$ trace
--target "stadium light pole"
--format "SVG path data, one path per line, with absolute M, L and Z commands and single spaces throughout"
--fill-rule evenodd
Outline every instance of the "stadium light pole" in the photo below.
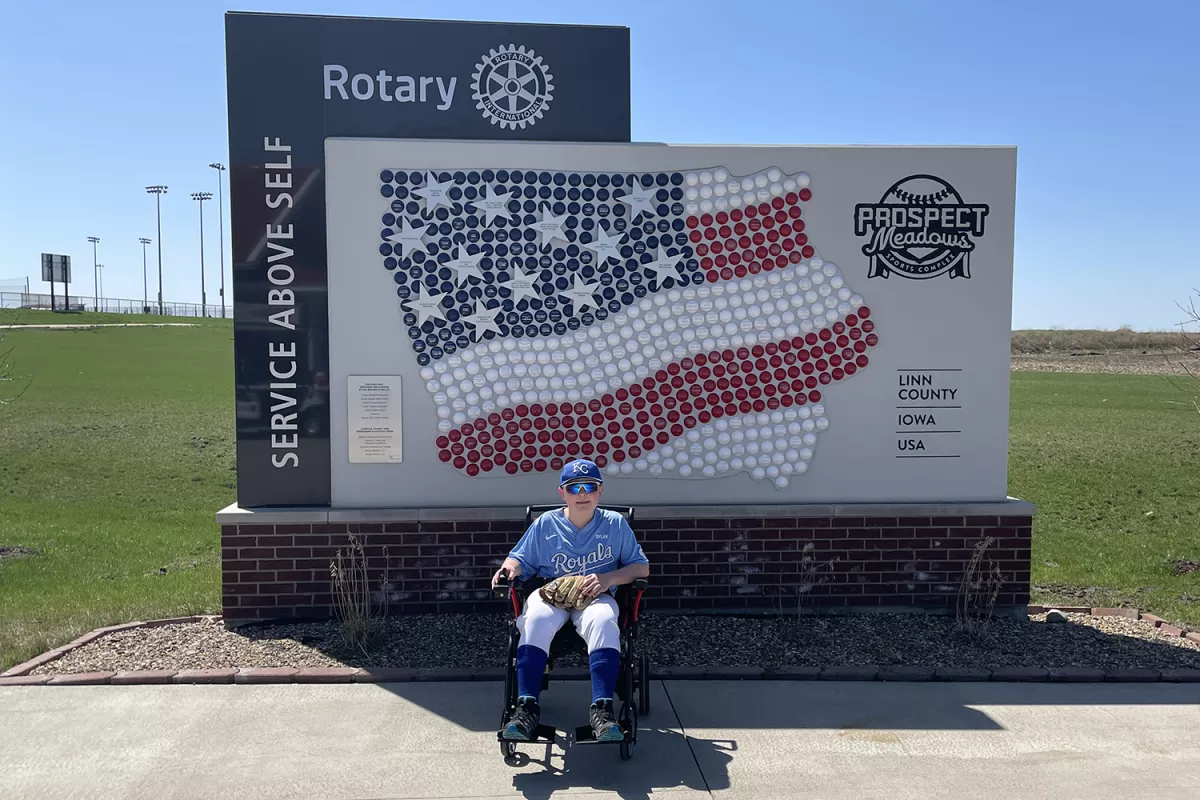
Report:
M 89 236 L 87 238 L 89 242 L 93 244 L 94 258 L 93 257 L 94 267 L 94 290 L 95 294 L 94 303 L 97 307 L 98 312 L 99 293 L 98 290 L 98 276 L 99 274 L 97 266 L 97 245 L 100 240 L 99 237 Z
M 102 282 L 102 278 L 104 266 L 103 264 L 98 264 L 96 265 L 98 272 L 98 292 L 99 300 L 103 300 Z M 97 306 L 98 313 L 101 310 L 98 301 Z
M 147 271 L 147 266 L 146 245 L 150 244 L 152 240 L 145 237 L 139 237 L 139 242 L 143 244 L 143 267 L 144 287 L 143 310 L 148 304 Z
M 222 310 L 221 315 L 224 319 L 226 315 L 225 289 L 224 278 L 224 262 L 223 258 L 224 250 L 223 225 L 223 207 L 222 174 L 226 169 L 224 165 L 218 162 L 212 162 L 208 166 L 218 171 L 219 228 L 220 270 L 220 293 Z
M 163 316 L 162 275 L 161 228 L 161 215 L 160 202 L 161 194 L 167 193 L 168 187 L 164 185 L 153 185 L 146 188 L 147 193 L 151 193 L 156 195 L 156 210 L 158 223 L 157 232 L 158 260 L 158 298 L 159 314 Z
M 196 192 L 191 194 L 192 199 L 198 201 L 200 210 L 200 263 L 202 294 L 202 316 L 207 317 L 206 294 L 205 287 L 204 264 L 204 256 L 203 201 L 211 199 L 213 193 L 207 192 Z

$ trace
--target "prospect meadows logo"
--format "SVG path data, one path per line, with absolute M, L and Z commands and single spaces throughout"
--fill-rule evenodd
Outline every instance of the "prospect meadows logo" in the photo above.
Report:
M 476 107 L 491 124 L 514 130 L 534 125 L 547 111 L 553 98 L 553 75 L 540 55 L 523 45 L 508 44 L 492 49 L 475 60 L 470 86 Z M 439 76 L 392 74 L 386 69 L 353 73 L 343 64 L 324 64 L 324 96 L 326 100 L 397 103 L 432 103 L 439 112 L 452 108 L 459 76 Z
M 983 236 L 989 206 L 985 204 L 968 204 L 949 183 L 935 176 L 920 174 L 901 179 L 889 188 L 878 203 L 860 203 L 855 206 L 855 235 L 870 237 L 861 251 L 872 259 L 868 278 L 889 277 L 893 271 L 906 278 L 926 280 L 946 273 L 952 278 L 970 278 L 969 257 L 975 246 L 974 238 Z

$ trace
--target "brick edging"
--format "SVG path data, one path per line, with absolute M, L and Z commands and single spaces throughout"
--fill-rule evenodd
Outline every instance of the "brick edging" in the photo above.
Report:
M 220 616 L 208 615 L 195 616 L 131 622 L 98 628 L 82 635 L 62 646 L 45 652 L 28 661 L 14 666 L 0 674 L 0 681 L 6 678 L 26 675 L 34 669 L 45 664 L 55 661 L 75 649 L 112 633 L 133 629 L 159 627 L 174 624 L 195 623 L 208 620 L 218 620 Z
M 83 635 L 64 646 L 49 651 L 0 673 L 0 685 L 94 685 L 374 683 L 389 682 L 502 681 L 505 675 L 501 668 L 468 669 L 460 668 L 300 668 L 278 667 L 96 672 L 49 675 L 29 675 L 37 667 L 53 662 L 72 650 L 116 631 L 213 620 L 220 617 L 195 616 L 128 623 L 100 628 Z M 651 667 L 651 678 L 661 680 L 811 680 L 905 682 L 1077 682 L 1102 683 L 1153 682 L 1200 682 L 1200 669 L 1130 669 L 1002 667 L 998 668 L 830 665 L 768 668 L 753 666 L 707 667 Z M 1054 606 L 1028 606 L 1029 615 L 1044 613 L 1052 608 L 1065 612 L 1118 617 L 1150 622 L 1162 632 L 1200 643 L 1200 633 L 1184 631 L 1155 616 L 1134 609 Z M 590 677 L 587 668 L 564 668 L 551 671 L 552 680 L 585 680 Z
M 1200 683 L 1200 669 L 1144 669 L 1044 668 L 1010 667 L 993 669 L 868 666 L 798 667 L 767 668 L 744 666 L 727 667 L 681 667 L 652 669 L 651 676 L 655 680 L 698 681 L 709 680 L 943 682 L 1140 683 L 1160 682 Z M 246 685 L 277 684 L 432 682 L 498 682 L 504 679 L 500 669 L 318 668 L 229 668 L 207 670 L 100 672 L 74 674 L 0 677 L 0 686 L 23 685 L 68 686 L 101 685 L 232 684 Z M 557 669 L 551 672 L 551 680 L 583 681 L 589 679 L 586 669 Z

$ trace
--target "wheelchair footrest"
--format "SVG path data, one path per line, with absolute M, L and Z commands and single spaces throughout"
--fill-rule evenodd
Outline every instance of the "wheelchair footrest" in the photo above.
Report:
M 622 739 L 601 741 L 596 739 L 590 724 L 576 727 L 574 740 L 576 744 L 600 745 L 607 744 L 619 744 L 623 741 L 629 738 L 629 731 L 621 724 L 621 728 L 624 735 Z
M 497 735 L 499 740 L 503 742 L 524 743 L 551 743 L 555 741 L 557 730 L 553 726 L 538 724 L 533 739 L 511 739 L 504 737 L 503 731 L 499 731 Z

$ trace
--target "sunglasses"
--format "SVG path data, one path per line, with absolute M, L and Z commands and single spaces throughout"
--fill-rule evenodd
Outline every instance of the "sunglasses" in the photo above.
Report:
M 582 494 L 591 494 L 599 490 L 599 484 L 595 482 L 579 482 L 566 485 L 564 488 L 567 493 L 575 495 Z

